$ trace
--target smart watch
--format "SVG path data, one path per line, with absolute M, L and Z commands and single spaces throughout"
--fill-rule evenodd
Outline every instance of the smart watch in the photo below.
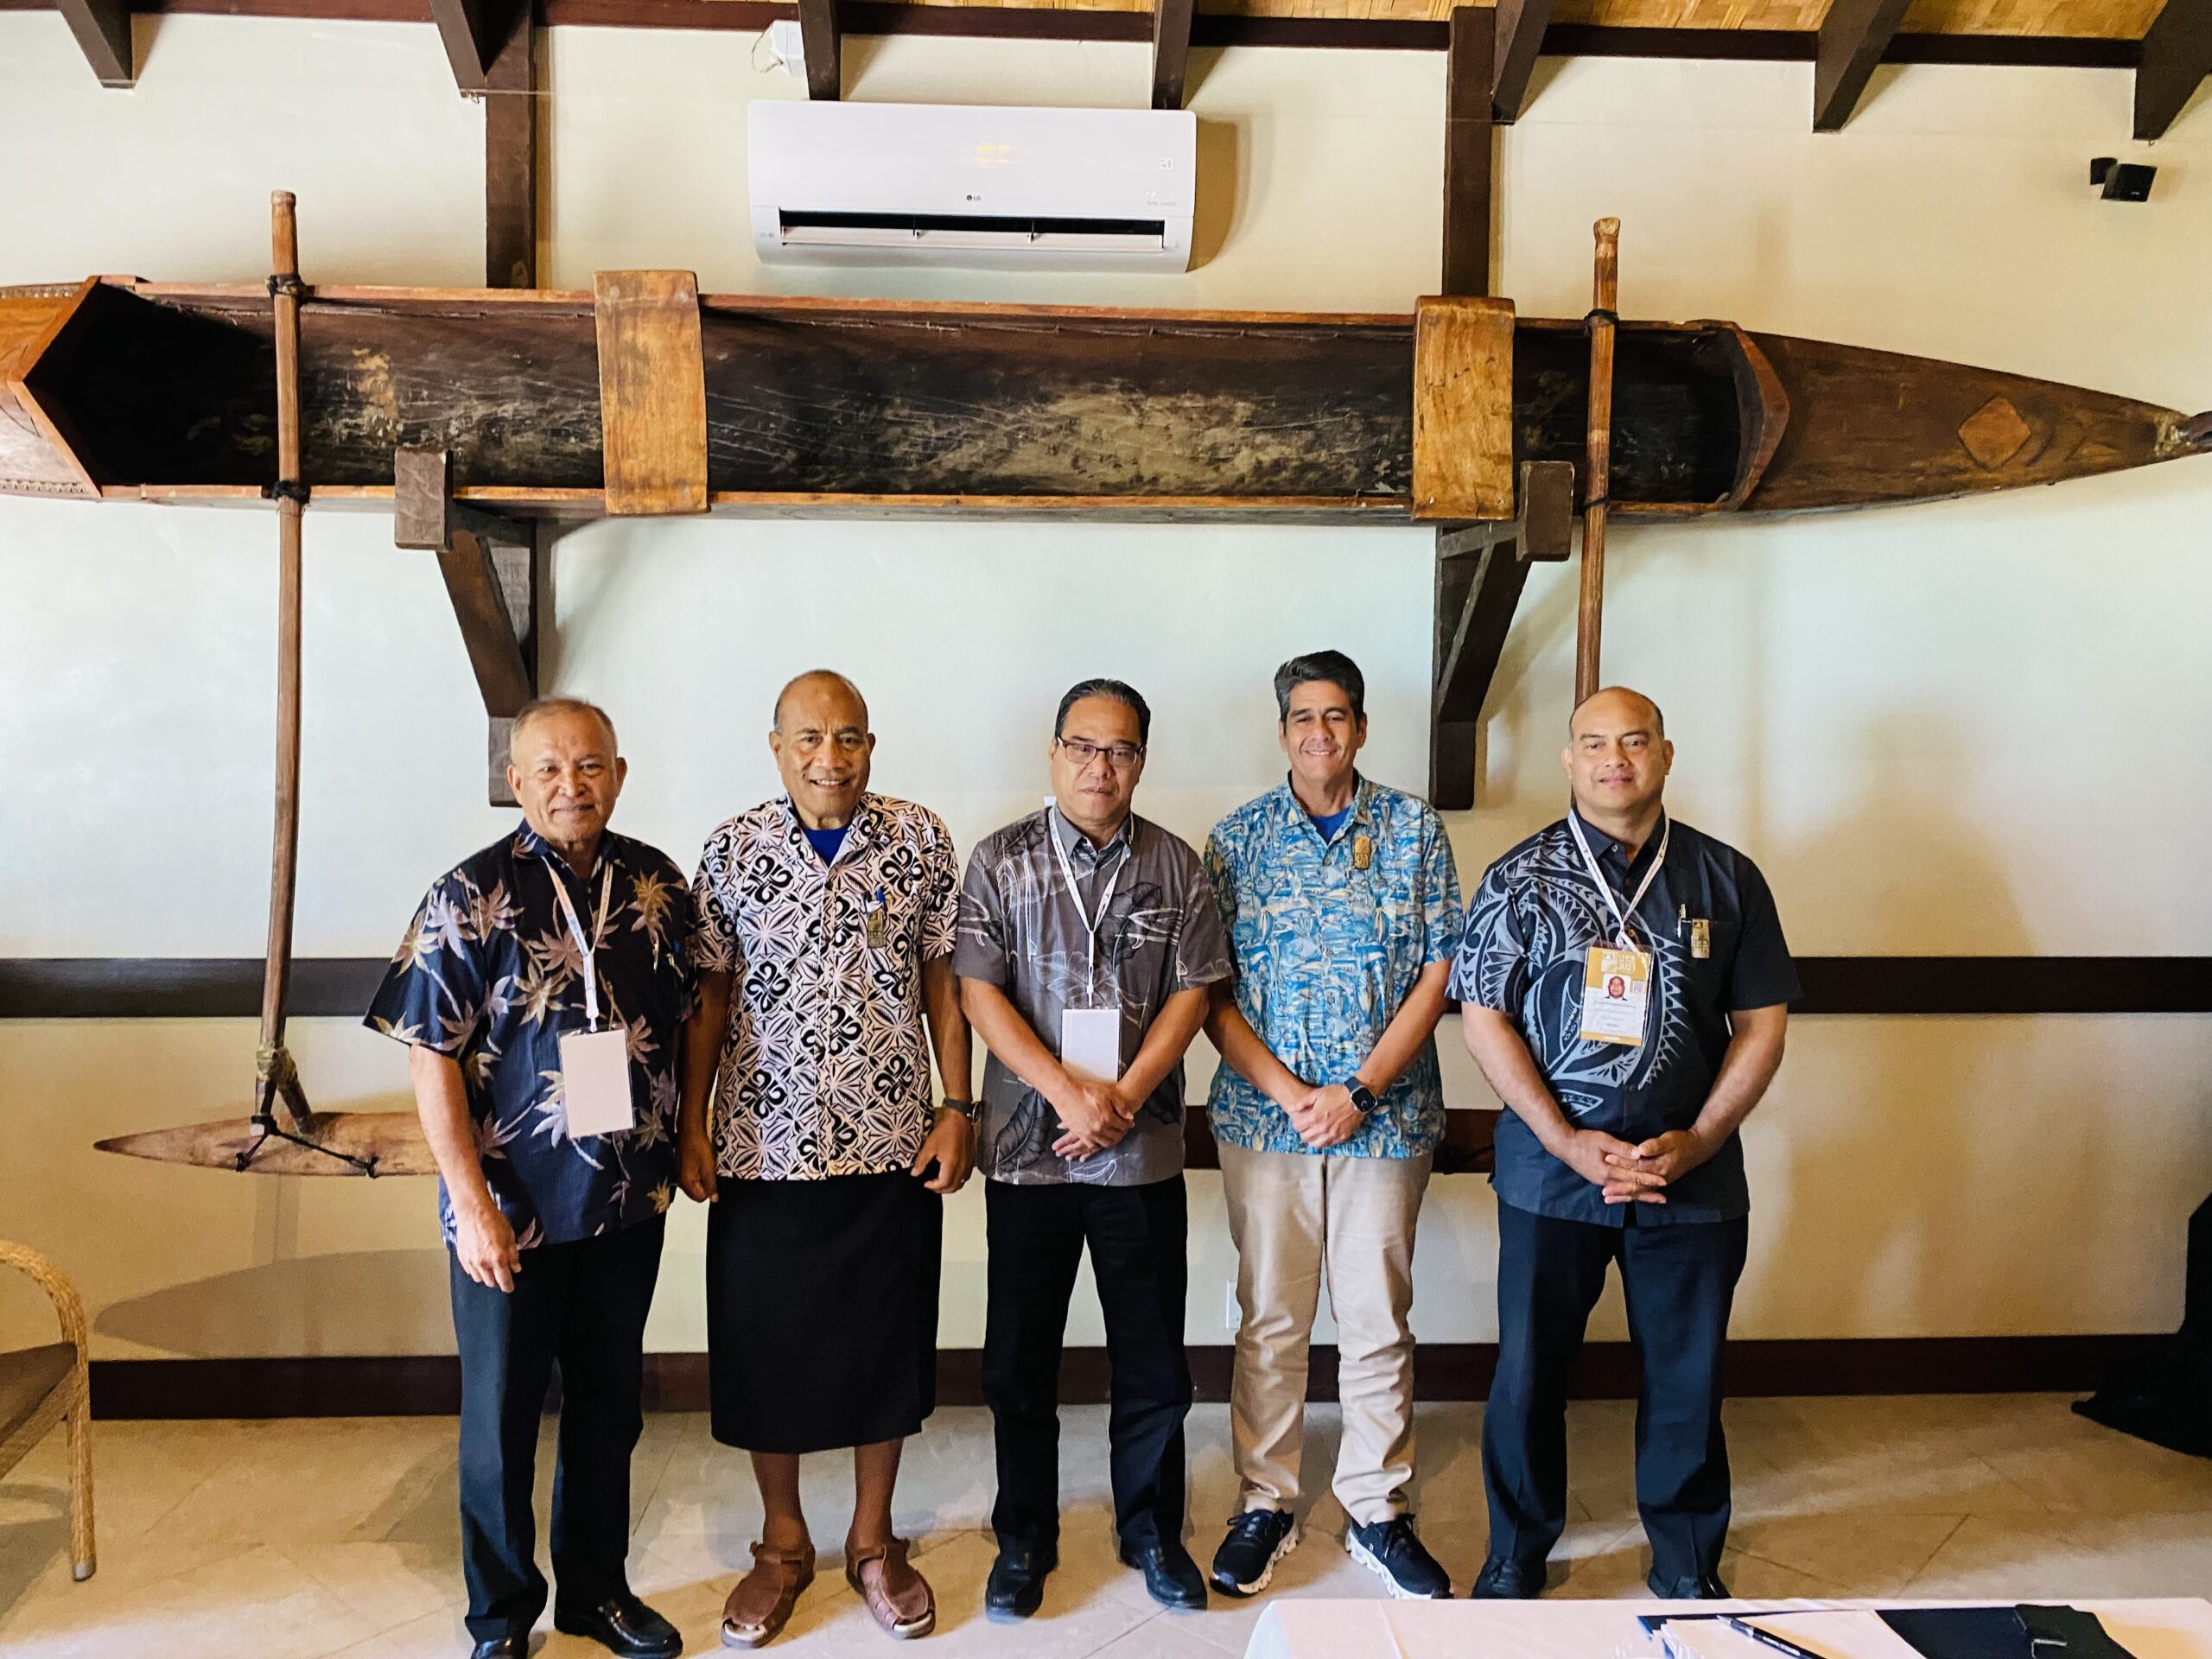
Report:
M 1345 1086 L 1351 1102 L 1363 1116 L 1371 1113 L 1379 1103 L 1376 1096 L 1355 1077 L 1346 1083 Z
M 947 1098 L 940 1103 L 942 1108 L 956 1110 L 972 1124 L 979 1120 L 981 1114 L 981 1103 L 977 1101 Z

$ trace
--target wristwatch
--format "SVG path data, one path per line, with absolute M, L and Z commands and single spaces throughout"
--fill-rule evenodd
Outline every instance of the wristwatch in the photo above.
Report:
M 1376 1096 L 1355 1077 L 1344 1084 L 1354 1107 L 1363 1116 L 1370 1114 L 1379 1103 Z
M 981 1103 L 977 1101 L 947 1098 L 939 1103 L 942 1108 L 956 1110 L 972 1124 L 981 1119 Z

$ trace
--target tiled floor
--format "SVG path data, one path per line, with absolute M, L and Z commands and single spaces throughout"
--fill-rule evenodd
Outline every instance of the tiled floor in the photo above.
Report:
M 95 1435 L 101 1570 L 84 1586 L 68 1578 L 60 1436 L 0 1480 L 0 1652 L 13 1659 L 157 1655 L 162 1659 L 410 1659 L 462 1655 L 450 1420 L 100 1424 Z M 2132 1597 L 2212 1592 L 2212 1465 L 2096 1429 L 2049 1395 L 1745 1400 L 1729 1408 L 1738 1511 L 1726 1577 L 1745 1596 Z M 1067 1516 L 1044 1613 L 1024 1626 L 992 1625 L 979 1615 L 993 1546 L 983 1527 L 992 1488 L 988 1419 L 979 1409 L 942 1410 L 910 1453 L 899 1516 L 939 1596 L 940 1628 L 924 1652 L 1046 1659 L 1213 1659 L 1241 1653 L 1258 1606 L 1218 1600 L 1205 1615 L 1161 1615 L 1111 1555 L 1103 1469 L 1103 1410 L 1066 1412 Z M 633 1583 L 686 1631 L 691 1652 L 715 1652 L 719 1607 L 754 1537 L 760 1511 L 741 1458 L 712 1444 L 698 1416 L 652 1418 L 636 1460 Z M 1570 1419 L 1573 1511 L 1557 1596 L 1640 1595 L 1646 1560 L 1631 1498 L 1630 1407 L 1578 1404 Z M 1424 1408 L 1417 1501 L 1424 1537 L 1463 1586 L 1484 1552 L 1477 1406 Z M 776 1649 L 798 1656 L 888 1653 L 830 1558 Z M 1269 1595 L 1368 1597 L 1380 1587 L 1341 1550 L 1342 1514 L 1325 1497 Z M 1224 1407 L 1200 1407 L 1192 1420 L 1194 1552 L 1209 1557 L 1232 1496 Z M 849 1468 L 826 1456 L 810 1461 L 810 1510 L 826 1554 L 842 1536 Z M 1306 1472 L 1321 1485 L 1334 1450 L 1333 1408 L 1316 1408 Z M 555 1635 L 537 1659 L 588 1659 L 604 1649 Z

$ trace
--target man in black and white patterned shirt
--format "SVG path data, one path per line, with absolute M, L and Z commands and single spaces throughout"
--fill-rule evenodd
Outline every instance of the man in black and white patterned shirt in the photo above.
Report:
M 848 1578 L 880 1624 L 901 1637 L 925 1635 L 935 1620 L 931 1596 L 890 1525 L 901 1446 L 933 1408 L 942 1195 L 961 1186 L 971 1166 L 970 1046 L 951 970 L 960 877 L 950 832 L 930 810 L 866 790 L 874 741 L 861 694 L 843 676 L 819 671 L 793 680 L 779 699 L 770 741 L 787 792 L 723 823 L 707 841 L 696 884 L 700 1007 L 689 1027 L 678 1146 L 681 1183 L 693 1198 L 709 1202 L 708 1300 L 712 1430 L 717 1440 L 751 1451 L 766 1514 L 754 1566 L 728 1599 L 722 1630 L 727 1644 L 758 1647 L 779 1631 L 813 1573 L 814 1551 L 799 1502 L 799 1458 L 807 1452 L 854 1448 L 856 1503 L 844 1551 Z M 949 1098 L 932 1110 L 931 1047 Z

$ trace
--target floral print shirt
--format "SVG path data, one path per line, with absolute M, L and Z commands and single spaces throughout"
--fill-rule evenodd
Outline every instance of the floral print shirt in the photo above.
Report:
M 524 1249 L 614 1231 L 664 1213 L 673 1198 L 681 1026 L 693 1007 L 692 900 L 679 868 L 655 848 L 607 831 L 589 880 L 580 877 L 526 824 L 445 874 L 430 888 L 379 987 L 365 1024 L 401 1041 L 429 1047 L 459 1062 L 486 1182 Z M 572 1138 L 568 1135 L 559 1045 L 562 1034 L 588 1029 L 582 954 L 556 894 L 555 882 L 564 885 L 580 926 L 592 931 L 603 1022 L 626 1030 L 636 1126 L 629 1134 Z M 451 1197 L 440 1181 L 440 1217 L 448 1244 L 455 1233 Z
M 1222 819 L 1208 840 L 1205 861 L 1236 957 L 1237 1005 L 1255 1033 L 1294 1075 L 1315 1086 L 1347 1083 L 1379 1040 L 1428 966 L 1451 963 L 1459 945 L 1463 915 L 1453 858 L 1440 816 L 1418 798 L 1360 779 L 1348 817 L 1325 836 L 1286 783 Z M 1437 1050 L 1432 1035 L 1355 1133 L 1329 1154 L 1406 1158 L 1433 1153 L 1443 1136 L 1445 1107 Z M 1252 1151 L 1309 1153 L 1284 1110 L 1225 1063 L 1215 1071 L 1207 1109 L 1217 1140 Z

